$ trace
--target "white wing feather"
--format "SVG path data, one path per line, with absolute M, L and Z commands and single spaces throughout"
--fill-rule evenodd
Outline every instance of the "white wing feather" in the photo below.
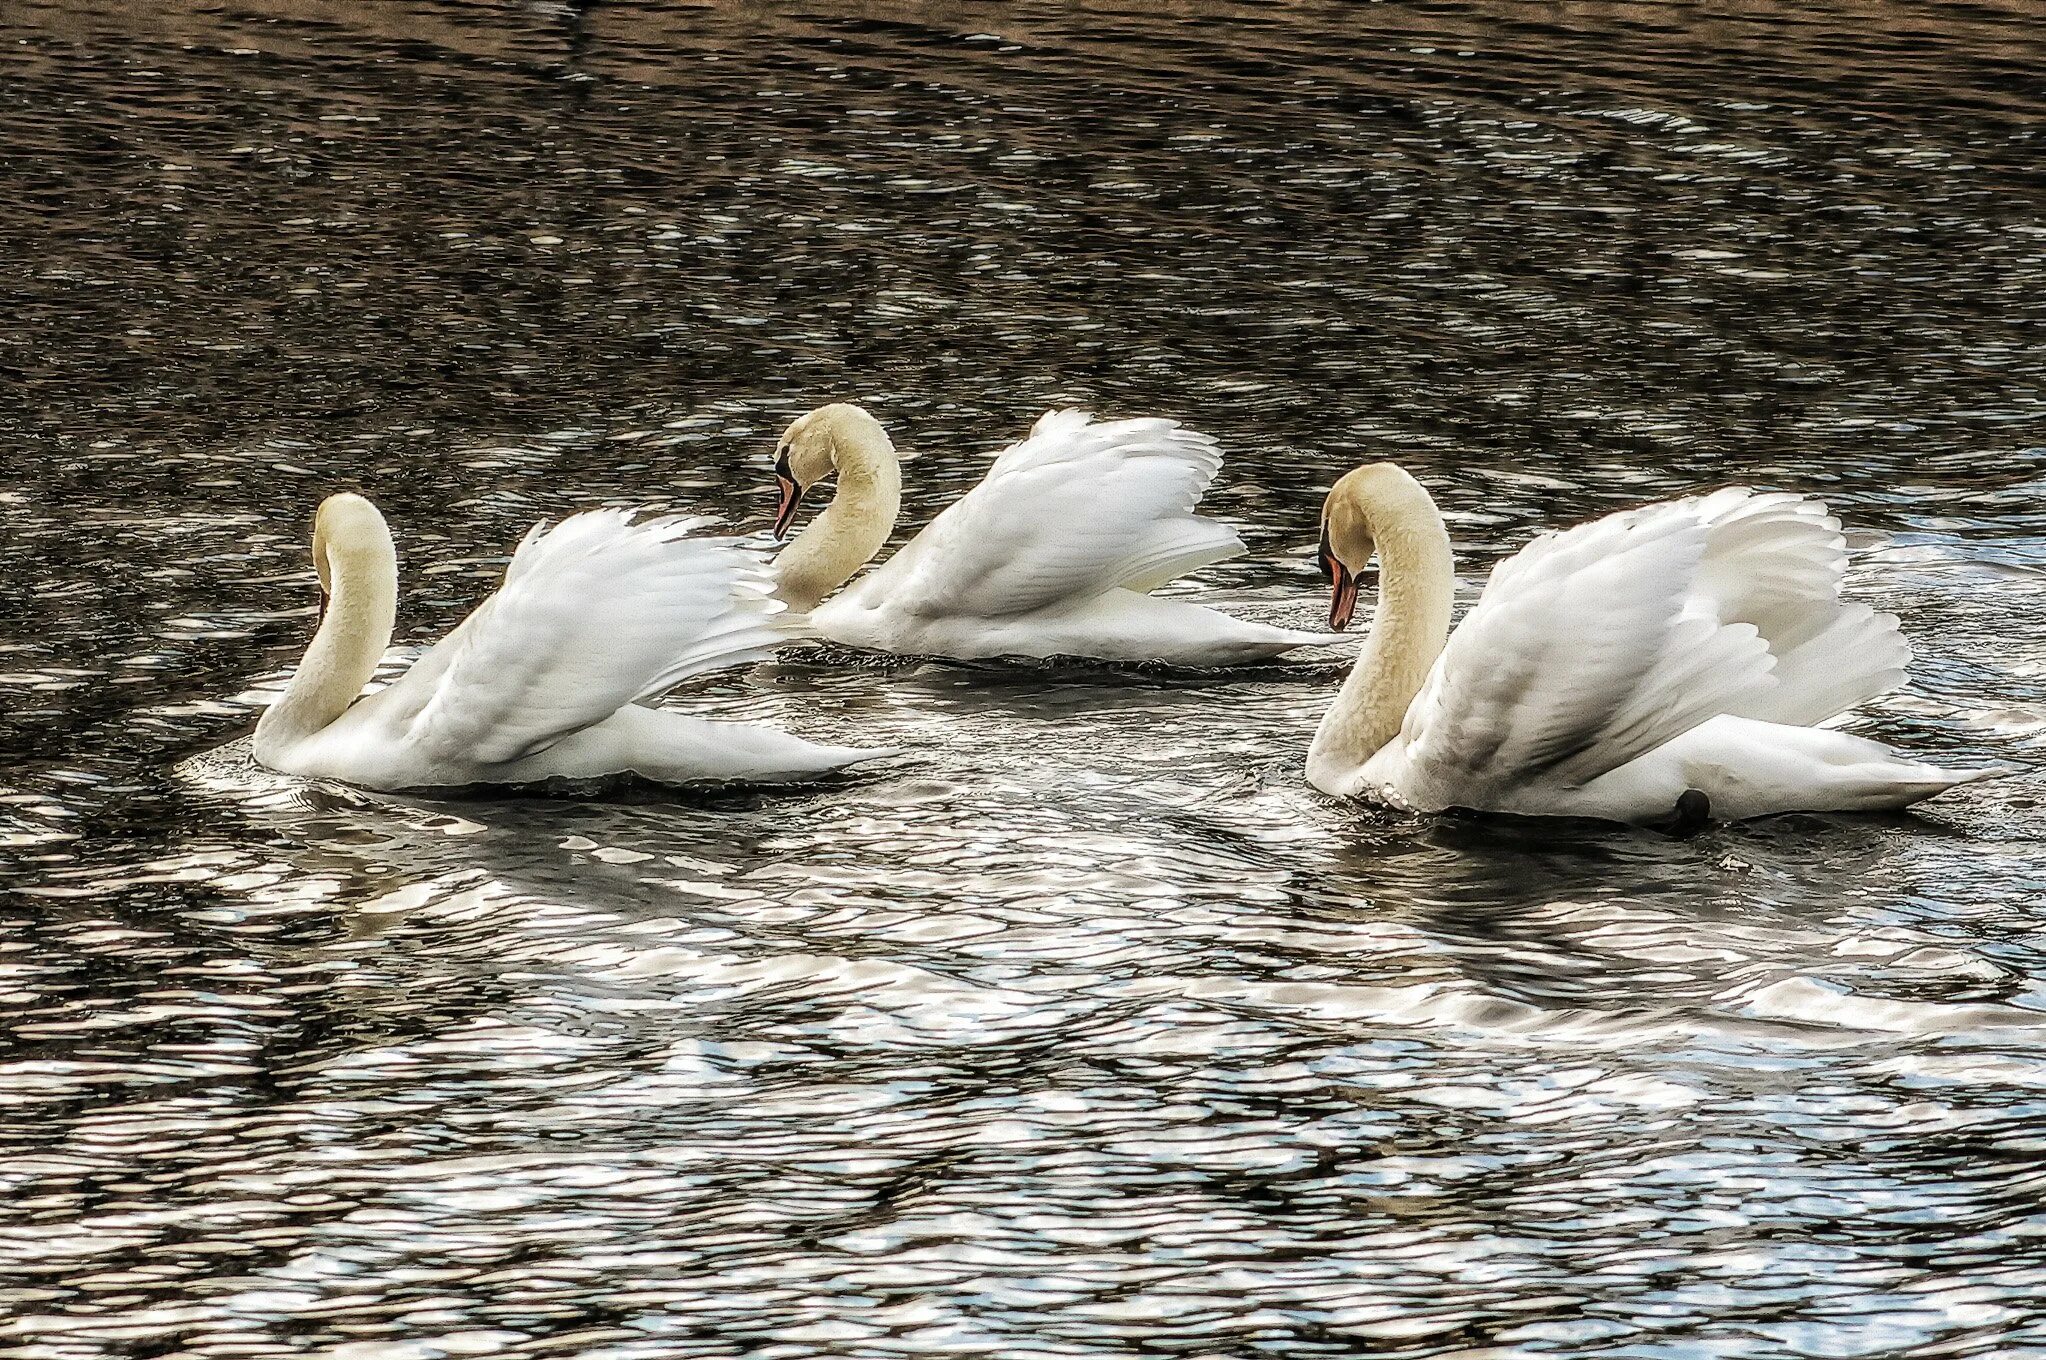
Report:
M 1693 608 L 1724 620 L 1752 622 L 1774 656 L 1774 688 L 1730 712 L 1734 715 L 1800 726 L 1821 723 L 1901 684 L 1912 657 L 1896 616 L 1839 598 L 1848 563 L 1845 538 L 1824 503 L 1786 493 L 1756 494 L 1744 488 L 1729 488 L 1695 500 L 1696 513 L 1710 528 L 1709 549 L 1693 587 Z
M 1479 602 L 1453 634 L 1404 722 L 1401 785 L 1420 806 L 1485 805 L 1513 787 L 1582 785 L 1722 714 L 1794 723 L 1821 721 L 1896 684 L 1908 655 L 1893 619 L 1838 598 L 1846 558 L 1837 525 L 1818 501 L 1733 488 L 1702 497 L 1663 503 L 1544 535 L 1496 567 Z
M 1086 411 L 1054 411 L 1039 419 L 1028 437 L 1001 453 L 980 483 L 934 519 L 918 537 L 861 585 L 912 615 L 1005 618 L 1094 597 L 1117 587 L 1145 593 L 1187 572 L 1245 551 L 1236 533 L 1193 512 L 1220 467 L 1221 455 L 1213 440 L 1164 418 L 1095 423 Z
M 629 512 L 601 510 L 574 515 L 552 528 L 537 526 L 523 539 L 506 572 L 504 585 L 376 699 L 405 714 L 405 740 L 457 762 L 503 763 L 524 759 L 640 700 L 656 696 L 692 674 L 765 657 L 792 635 L 765 561 L 730 538 L 686 538 L 702 521 L 669 516 L 633 523 Z

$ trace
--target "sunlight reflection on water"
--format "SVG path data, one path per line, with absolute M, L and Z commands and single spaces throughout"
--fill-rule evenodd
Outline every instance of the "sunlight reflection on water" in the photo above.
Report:
M 1469 599 L 1486 565 L 1542 528 L 1735 478 L 1825 494 L 1854 530 L 1856 592 L 1900 613 L 1921 654 L 1912 684 L 1859 721 L 1912 747 L 2035 757 L 2046 737 L 2046 535 L 2035 27 L 2012 9 L 1952 6 L 1902 23 L 1847 5 L 1708 17 L 1672 7 L 1148 7 L 811 6 L 801 16 L 637 5 L 167 8 L 146 29 L 118 10 L 53 0 L 11 14 L 0 69 L 16 181 L 0 229 L 20 241 L 0 368 L 30 399 L 0 406 L 0 751 L 0 1348 L 25 1356 L 1339 1356 L 2046 1355 L 2037 1134 L 2046 1082 L 2046 963 L 2030 905 L 2046 888 L 2036 779 L 1974 788 L 1911 819 L 1786 818 L 1677 840 L 1605 827 L 1364 814 L 1313 795 L 1297 767 L 1338 672 L 1325 663 L 1222 678 L 883 664 L 808 653 L 701 684 L 684 701 L 806 732 L 913 748 L 900 764 L 813 790 L 509 801 L 375 795 L 263 774 L 234 743 L 312 624 L 304 529 L 321 494 L 356 485 L 387 509 L 403 554 L 402 640 L 435 637 L 484 594 L 529 522 L 595 504 L 655 504 L 764 528 L 773 435 L 797 409 L 857 395 L 909 448 L 907 521 L 924 520 L 1048 404 L 1181 416 L 1221 437 L 1230 459 L 1209 507 L 1243 527 L 1253 552 L 1202 577 L 1233 609 L 1304 622 L 1321 607 L 1309 550 L 1322 488 L 1355 459 L 1392 455 L 1431 482 L 1452 520 Z

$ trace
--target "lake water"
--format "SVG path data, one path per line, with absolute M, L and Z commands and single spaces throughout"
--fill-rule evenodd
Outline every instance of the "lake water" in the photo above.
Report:
M 1242 527 L 1252 554 L 1202 574 L 1204 598 L 1302 623 L 1326 607 L 1309 553 L 1322 489 L 1353 462 L 1392 456 L 1426 479 L 1452 519 L 1465 585 L 1541 528 L 1732 480 L 1823 493 L 1856 531 L 1855 593 L 1901 613 L 1921 655 L 1912 681 L 1857 726 L 1926 752 L 2038 763 L 2046 746 L 2046 38 L 2024 4 L 1532 5 L 813 3 L 797 7 L 234 0 L 132 7 L 26 0 L 0 14 L 0 1356 L 30 1360 L 136 1357 L 1456 1357 L 2046 1357 L 2046 818 L 2036 774 L 1964 791 L 1909 818 L 1790 817 L 1677 839 L 1598 826 L 1393 817 L 1321 799 L 1298 774 L 1335 667 L 1213 678 L 790 660 L 710 680 L 674 701 L 917 755 L 816 792 L 527 801 L 377 797 L 260 774 L 229 752 L 314 625 L 308 518 L 322 494 L 358 487 L 384 506 L 401 544 L 403 641 L 433 639 L 484 595 L 529 523 L 594 505 L 647 504 L 765 528 L 773 438 L 791 415 L 829 398 L 866 402 L 911 452 L 906 524 L 922 523 L 1049 405 L 1186 418 L 1230 453 L 1208 508 Z

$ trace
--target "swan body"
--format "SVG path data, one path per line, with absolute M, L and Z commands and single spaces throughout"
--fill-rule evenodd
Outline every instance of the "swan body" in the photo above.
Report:
M 1911 657 L 1895 617 L 1840 598 L 1847 557 L 1838 523 L 1818 500 L 1735 488 L 1623 512 L 1539 538 L 1494 568 L 1480 599 L 1452 634 L 1449 627 L 1455 573 L 1446 528 L 1425 488 L 1394 464 L 1360 467 L 1335 485 L 1323 513 L 1323 564 L 1336 589 L 1331 623 L 1345 625 L 1356 595 L 1356 573 L 1377 554 L 1382 588 L 1372 628 L 1349 680 L 1317 730 L 1307 761 L 1308 780 L 1322 791 L 1412 810 L 1470 809 L 1654 823 L 1684 808 L 1731 820 L 1788 812 L 1899 809 L 1959 785 L 2009 772 L 2010 766 L 1951 770 L 1916 761 L 1876 741 L 1816 726 L 1899 684 Z
M 1235 532 L 1194 512 L 1222 461 L 1213 440 L 1160 418 L 1097 423 L 1084 411 L 1052 411 L 996 459 L 984 478 L 881 566 L 827 599 L 882 547 L 899 510 L 900 486 L 896 452 L 878 422 L 856 405 L 822 406 L 791 424 L 777 452 L 781 497 L 775 532 L 785 533 L 804 489 L 835 474 L 839 487 L 830 506 L 777 558 L 778 593 L 794 607 L 808 610 L 816 632 L 835 641 L 886 652 L 964 658 L 1072 656 L 1204 666 L 1264 661 L 1301 646 L 1333 642 L 1333 635 L 1278 628 L 1150 592 L 1186 573 L 1246 550 Z
M 501 587 L 390 685 L 358 699 L 386 648 L 394 625 L 397 584 L 394 546 L 382 515 L 363 497 L 343 493 L 323 502 L 315 522 L 314 559 L 328 607 L 286 692 L 259 718 L 252 747 L 257 760 L 272 769 L 386 790 L 594 778 L 629 773 L 662 782 L 795 780 L 813 777 L 886 752 L 814 744 L 762 726 L 705 720 L 645 705 L 690 675 L 766 657 L 792 634 L 763 562 L 727 539 L 686 537 L 697 522 L 671 516 L 633 522 L 630 513 L 598 509 L 532 530 L 520 544 Z

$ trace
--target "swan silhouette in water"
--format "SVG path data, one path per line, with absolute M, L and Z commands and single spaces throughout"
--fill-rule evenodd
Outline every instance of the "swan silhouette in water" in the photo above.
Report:
M 1314 736 L 1305 773 L 1319 790 L 1411 810 L 1470 809 L 1655 823 L 1747 818 L 1796 810 L 1852 811 L 1902 808 L 1959 785 L 2012 772 L 2009 766 L 1954 770 L 1920 762 L 1872 740 L 1814 726 L 1895 687 L 1911 659 L 1895 617 L 1840 598 L 1847 557 L 1838 523 L 1817 500 L 1734 488 L 1623 512 L 1538 538 L 1494 568 L 1478 602 L 1452 634 L 1453 561 L 1446 526 L 1426 488 L 1397 465 L 1382 463 L 1357 468 L 1336 483 L 1323 506 L 1321 562 L 1333 588 L 1331 626 L 1345 628 L 1356 604 L 1359 574 L 1375 554 L 1381 588 L 1369 635 L 1350 675 Z
M 1194 513 L 1222 459 L 1213 440 L 1162 418 L 1096 422 L 1086 411 L 1052 411 L 1038 420 L 1028 436 L 999 455 L 983 479 L 875 570 L 839 591 L 886 543 L 901 505 L 898 454 L 879 422 L 858 405 L 832 404 L 814 410 L 790 424 L 777 449 L 777 537 L 785 535 L 807 490 L 835 476 L 833 501 L 776 558 L 777 593 L 794 608 L 808 610 L 815 632 L 840 643 L 900 654 L 963 658 L 1067 656 L 1208 666 L 1269 660 L 1298 647 L 1336 641 L 1332 635 L 1279 628 L 1149 592 L 1199 567 L 1246 551 L 1234 530 Z
M 892 752 L 819 745 L 758 725 L 708 720 L 645 705 L 689 676 L 766 657 L 800 631 L 775 598 L 767 564 L 729 539 L 688 537 L 699 521 L 674 516 L 635 521 L 631 512 L 596 509 L 529 531 L 509 565 L 501 587 L 387 687 L 359 698 L 389 644 L 395 618 L 397 575 L 393 540 L 381 513 L 362 496 L 341 493 L 322 502 L 315 520 L 312 556 L 327 605 L 318 628 L 284 694 L 261 715 L 252 741 L 255 759 L 271 769 L 387 790 L 593 778 L 628 773 L 663 782 L 802 780 Z

